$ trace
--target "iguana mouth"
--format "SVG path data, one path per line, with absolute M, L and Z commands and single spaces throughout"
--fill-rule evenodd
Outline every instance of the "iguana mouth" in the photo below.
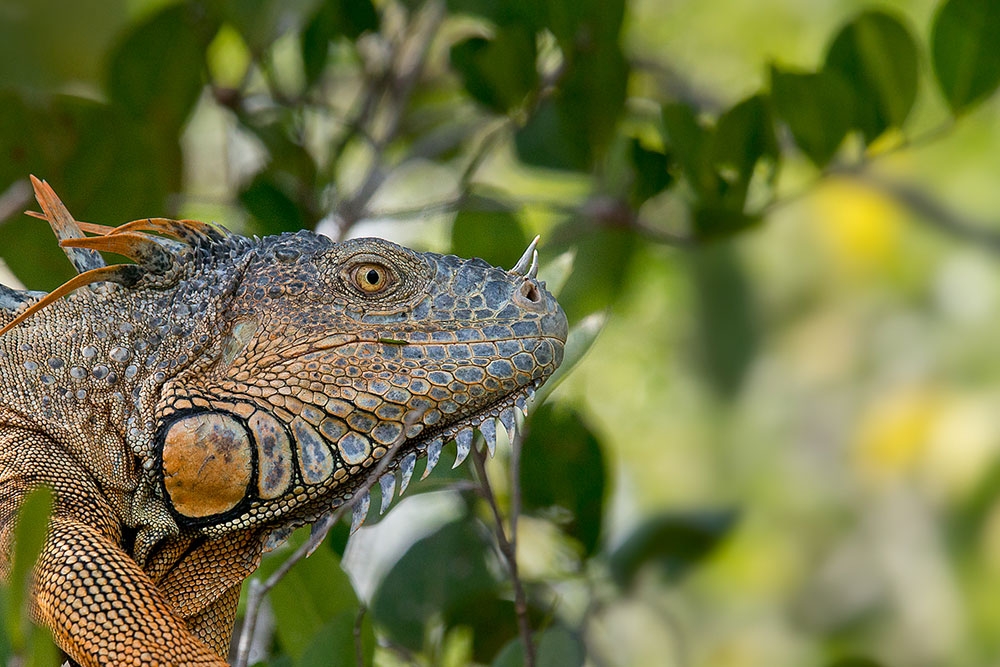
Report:
M 454 440 L 457 448 L 457 456 L 451 468 L 456 468 L 464 462 L 470 453 L 475 441 L 475 430 L 480 432 L 491 457 L 495 454 L 497 441 L 498 423 L 506 432 L 512 443 L 517 433 L 517 410 L 527 417 L 529 401 L 533 400 L 535 391 L 547 379 L 541 376 L 522 389 L 506 396 L 489 406 L 438 429 L 425 429 L 418 438 L 406 441 L 399 446 L 405 453 L 394 459 L 379 479 L 381 494 L 380 515 L 386 512 L 395 496 L 397 471 L 399 475 L 399 496 L 403 494 L 410 483 L 418 458 L 426 456 L 426 465 L 420 479 L 426 479 L 438 464 L 444 445 Z M 351 532 L 355 532 L 367 517 L 370 507 L 370 493 L 366 491 L 358 495 L 354 503 Z

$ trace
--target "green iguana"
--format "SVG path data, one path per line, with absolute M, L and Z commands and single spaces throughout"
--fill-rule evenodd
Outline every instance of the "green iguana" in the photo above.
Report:
M 46 183 L 33 179 L 37 200 L 79 275 L 48 295 L 0 286 L 0 574 L 9 575 L 14 525 L 22 498 L 39 484 L 53 488 L 56 500 L 47 538 L 33 573 L 31 618 L 51 629 L 58 646 L 82 665 L 225 665 L 241 584 L 258 565 L 268 538 L 319 519 L 349 500 L 382 458 L 393 455 L 381 482 L 384 498 L 407 488 L 418 457 L 426 456 L 428 473 L 438 461 L 444 441 L 457 441 L 459 463 L 470 451 L 477 428 L 492 451 L 497 422 L 514 429 L 514 411 L 559 366 L 567 333 L 566 316 L 538 278 L 535 243 L 509 272 L 480 261 L 413 251 L 379 239 L 358 239 L 337 243 L 307 231 L 253 240 L 204 223 L 151 218 L 113 228 L 75 221 Z M 136 263 L 106 266 L 99 251 L 126 256 Z M 355 524 L 365 517 L 368 494 L 355 507 Z

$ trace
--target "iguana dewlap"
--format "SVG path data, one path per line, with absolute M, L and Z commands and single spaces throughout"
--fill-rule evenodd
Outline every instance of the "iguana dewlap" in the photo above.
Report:
M 41 207 L 80 275 L 49 295 L 0 287 L 0 573 L 7 574 L 18 504 L 37 485 L 48 485 L 57 495 L 47 541 L 34 571 L 33 619 L 50 627 L 58 644 L 81 665 L 225 664 L 241 583 L 256 568 L 268 536 L 316 520 L 347 501 L 385 457 L 392 459 L 381 480 L 384 496 L 409 483 L 418 456 L 436 465 L 443 443 L 455 438 L 461 459 L 468 455 L 477 428 L 492 450 L 498 421 L 512 428 L 515 407 L 560 364 L 568 327 L 563 311 L 535 277 L 537 255 L 532 246 L 509 272 L 480 261 L 418 252 L 379 239 L 360 239 L 337 243 L 308 231 L 254 240 L 197 222 L 148 219 L 113 228 L 75 222 L 46 183 L 33 180 Z M 98 251 L 129 256 L 136 264 L 105 266 Z

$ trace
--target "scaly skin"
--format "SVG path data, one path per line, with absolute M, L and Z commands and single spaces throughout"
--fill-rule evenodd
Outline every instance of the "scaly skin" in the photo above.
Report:
M 13 524 L 23 496 L 38 484 L 53 487 L 57 501 L 47 540 L 33 574 L 33 619 L 51 628 L 59 646 L 82 665 L 225 664 L 241 582 L 257 567 L 267 539 L 319 518 L 350 499 L 381 459 L 394 450 L 384 486 L 406 485 L 419 455 L 436 462 L 441 442 L 456 438 L 463 456 L 477 427 L 493 442 L 494 418 L 510 424 L 513 404 L 549 376 L 560 363 L 567 330 L 563 311 L 523 263 L 509 272 L 475 260 L 417 252 L 377 239 L 335 242 L 308 232 L 253 240 L 196 223 L 146 220 L 113 230 L 75 223 L 46 184 L 35 181 L 37 197 L 70 257 L 83 274 L 52 298 L 0 287 L 0 429 L 0 576 L 9 572 Z M 138 261 L 129 268 L 106 268 L 94 249 L 115 251 Z M 162 231 L 178 241 L 154 237 L 142 230 Z M 80 227 L 100 235 L 80 241 Z

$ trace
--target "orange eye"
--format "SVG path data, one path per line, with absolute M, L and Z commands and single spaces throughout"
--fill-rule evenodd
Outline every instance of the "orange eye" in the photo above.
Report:
M 364 292 L 371 294 L 375 294 L 384 290 L 390 283 L 390 278 L 388 270 L 382 266 L 374 264 L 362 264 L 355 269 L 353 273 L 353 279 L 356 286 Z

